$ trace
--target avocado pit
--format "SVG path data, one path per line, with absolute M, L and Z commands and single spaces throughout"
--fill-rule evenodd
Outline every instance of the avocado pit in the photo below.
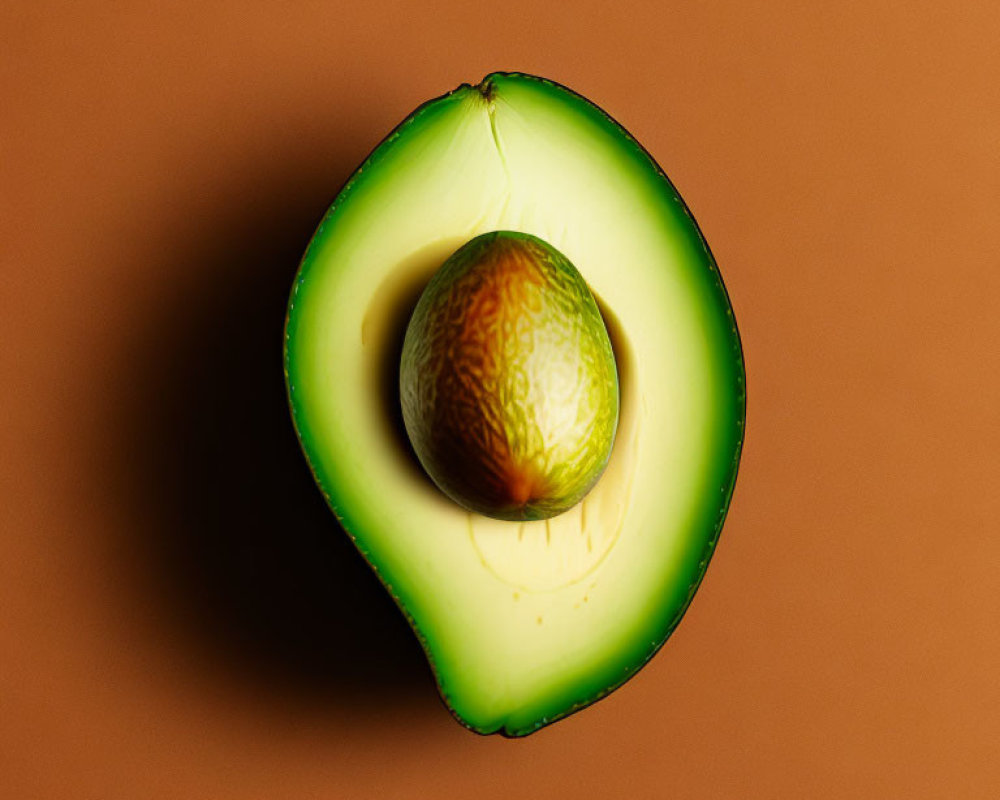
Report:
M 613 446 L 619 411 L 618 380 L 613 350 L 600 312 L 582 276 L 565 256 L 543 240 L 525 233 L 497 231 L 474 238 L 452 255 L 434 275 L 417 304 L 405 335 L 400 367 L 400 398 L 406 431 L 423 468 L 442 491 L 465 509 L 496 519 L 516 521 L 549 519 L 573 507 L 589 492 L 604 471 Z

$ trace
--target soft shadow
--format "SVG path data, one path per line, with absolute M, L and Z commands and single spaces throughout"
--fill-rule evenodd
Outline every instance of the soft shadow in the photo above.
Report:
M 134 342 L 129 362 L 124 451 L 131 494 L 138 498 L 151 577 L 175 619 L 177 646 L 193 646 L 236 678 L 251 680 L 256 690 L 299 693 L 345 706 L 388 706 L 406 698 L 437 703 L 433 680 L 419 644 L 402 615 L 322 500 L 299 448 L 289 416 L 282 367 L 282 339 L 286 303 L 297 264 L 314 229 L 339 187 L 364 154 L 364 145 L 345 148 L 344 155 L 319 169 L 312 163 L 273 164 L 249 181 L 236 173 L 231 189 L 219 194 L 211 215 L 187 226 L 178 217 L 158 240 L 169 242 L 163 268 L 182 277 L 169 279 L 171 295 L 150 322 L 147 336 Z

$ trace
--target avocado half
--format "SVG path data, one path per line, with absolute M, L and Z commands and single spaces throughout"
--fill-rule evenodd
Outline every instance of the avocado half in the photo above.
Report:
M 477 732 L 522 736 L 586 706 L 623 684 L 656 652 L 679 622 L 704 574 L 725 518 L 736 477 L 745 421 L 745 375 L 739 335 L 718 268 L 685 204 L 655 161 L 619 124 L 585 98 L 551 81 L 519 73 L 495 73 L 420 106 L 374 150 L 339 193 L 307 248 L 291 292 L 285 334 L 285 370 L 293 422 L 315 478 L 335 514 L 405 614 L 425 649 L 446 704 L 462 724 Z M 461 246 L 480 234 L 498 230 L 528 233 L 551 244 L 572 261 L 596 298 L 613 346 L 620 389 L 619 427 L 605 473 L 581 503 L 551 519 L 518 523 L 493 519 L 466 510 L 445 496 L 421 469 L 402 428 L 398 391 L 399 359 L 407 323 L 421 292 L 437 269 Z

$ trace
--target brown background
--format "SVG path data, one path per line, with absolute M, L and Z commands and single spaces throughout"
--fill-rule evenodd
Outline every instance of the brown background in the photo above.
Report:
M 50 3 L 6 2 L 0 16 L 1 102 L 0 445 L 0 795 L 11 798 L 777 798 L 991 798 L 1000 796 L 1000 573 L 997 364 L 1000 341 L 1000 117 L 995 2 L 713 3 L 385 3 Z M 549 75 L 592 98 L 626 125 L 665 167 L 694 211 L 721 264 L 744 336 L 749 378 L 748 442 L 723 542 L 686 620 L 653 664 L 611 698 L 522 742 L 475 736 L 454 723 L 437 699 L 418 649 L 397 613 L 334 526 L 298 455 L 284 409 L 279 346 L 286 291 L 305 241 L 341 183 L 369 149 L 418 103 L 497 68 Z

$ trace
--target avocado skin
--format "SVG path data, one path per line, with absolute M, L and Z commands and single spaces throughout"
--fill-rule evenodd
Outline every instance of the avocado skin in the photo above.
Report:
M 480 734 L 527 735 L 602 698 L 626 682 L 660 649 L 682 618 L 704 576 L 728 510 L 736 480 L 743 443 L 746 412 L 746 383 L 742 348 L 730 302 L 714 260 L 689 210 L 651 155 L 608 114 L 578 94 L 553 81 L 521 73 L 493 73 L 478 86 L 466 85 L 420 106 L 375 149 L 340 192 L 311 241 L 294 282 L 286 325 L 285 370 L 294 425 L 313 474 L 333 511 L 404 613 L 425 649 L 448 708 L 462 725 Z M 507 695 L 477 688 L 470 674 L 489 675 L 468 663 L 469 650 L 457 646 L 456 629 L 471 634 L 491 622 L 463 612 L 461 602 L 420 571 L 441 553 L 419 558 L 395 550 L 379 512 L 386 496 L 350 453 L 352 441 L 330 427 L 340 412 L 328 397 L 320 374 L 332 368 L 314 343 L 321 339 L 322 324 L 317 323 L 316 304 L 326 302 L 320 280 L 336 269 L 332 253 L 343 252 L 345 239 L 356 227 L 353 219 L 357 205 L 384 186 L 398 166 L 407 144 L 422 133 L 444 123 L 472 92 L 488 104 L 515 95 L 548 104 L 597 136 L 616 138 L 619 158 L 632 163 L 630 180 L 659 207 L 653 224 L 662 226 L 674 249 L 671 279 L 685 282 L 695 291 L 705 316 L 701 336 L 713 387 L 710 440 L 704 444 L 706 458 L 700 466 L 699 499 L 688 514 L 689 533 L 668 554 L 648 552 L 652 564 L 669 557 L 671 565 L 657 585 L 642 582 L 650 597 L 637 616 L 621 618 L 601 655 L 584 666 L 566 668 L 566 679 L 502 711 L 494 706 Z M 504 664 L 491 652 L 485 661 L 501 681 Z M 361 503 L 363 485 L 376 497 Z M 615 309 L 626 321 L 630 311 Z M 329 401 L 330 413 L 318 412 Z
M 583 278 L 565 256 L 534 235 L 499 230 L 473 238 L 448 259 L 430 281 L 416 307 L 407 330 L 401 359 L 400 394 L 405 427 L 421 463 L 441 490 L 466 509 L 497 519 L 515 521 L 552 518 L 577 504 L 598 480 L 610 456 L 618 415 L 618 383 L 612 347 L 599 310 Z

